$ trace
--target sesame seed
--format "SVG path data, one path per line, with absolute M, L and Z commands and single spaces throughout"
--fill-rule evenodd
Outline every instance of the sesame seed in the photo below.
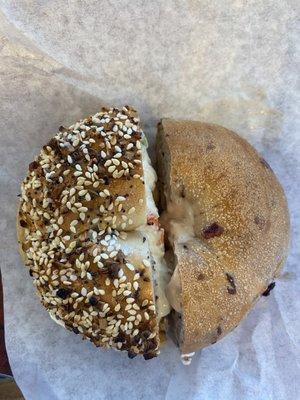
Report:
M 119 286 L 119 283 L 118 279 L 114 279 L 113 283 L 116 288 L 120 287 Z
M 132 303 L 136 300 L 133 298 L 127 298 L 126 301 L 128 303 Z
M 132 264 L 128 263 L 126 263 L 126 266 L 129 270 L 134 271 L 134 266 Z
M 136 273 L 133 278 L 134 281 L 139 279 L 140 278 L 140 274 L 138 273 Z
M 114 309 L 114 311 L 118 312 L 120 310 L 121 306 L 120 304 L 117 304 Z
M 82 296 L 86 296 L 87 294 L 87 289 L 83 287 L 81 290 L 81 294 Z
M 86 275 L 89 280 L 92 280 L 93 279 L 92 275 L 88 272 L 87 271 Z
M 144 301 L 143 299 L 142 306 L 143 307 L 145 307 L 149 302 L 148 298 L 147 300 L 146 298 Z
M 115 166 L 119 166 L 120 165 L 120 161 L 117 159 L 113 158 L 112 161 Z
M 85 219 L 85 214 L 81 212 L 79 215 L 80 218 L 83 222 Z
M 86 207 L 79 207 L 78 210 L 80 212 L 87 212 L 88 210 L 88 208 Z
M 155 311 L 155 306 L 154 305 L 150 305 L 148 308 L 149 310 L 154 311 Z
M 134 282 L 133 283 L 133 287 L 137 292 L 139 285 L 137 281 L 136 281 Z
M 145 319 L 148 320 L 150 319 L 149 315 L 145 310 L 144 315 Z
M 68 162 L 71 164 L 73 163 L 72 157 L 69 155 L 67 157 Z
M 127 319 L 127 321 L 134 321 L 135 320 L 135 316 L 131 315 L 133 316 L 129 316 Z
M 92 117 L 92 122 L 95 124 L 100 124 L 101 122 L 101 120 L 100 119 L 96 117 Z
M 144 266 L 147 267 L 151 267 L 151 262 L 150 264 L 149 260 L 145 259 L 143 259 L 143 261 L 142 261 Z
M 108 167 L 108 172 L 111 173 L 115 171 L 116 170 L 116 166 L 114 165 L 112 165 Z

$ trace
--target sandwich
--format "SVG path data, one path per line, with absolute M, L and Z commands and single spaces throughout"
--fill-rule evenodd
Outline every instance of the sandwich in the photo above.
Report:
M 236 134 L 220 126 L 194 121 L 178 121 L 165 118 L 159 123 L 156 144 L 156 171 L 152 165 L 147 152 L 148 145 L 137 112 L 130 106 L 119 108 L 105 108 L 67 128 L 61 127 L 29 165 L 28 173 L 22 184 L 21 198 L 17 218 L 17 231 L 21 255 L 28 268 L 40 300 L 54 321 L 100 347 L 127 351 L 129 359 L 141 355 L 147 360 L 157 356 L 167 337 L 171 337 L 180 349 L 182 362 L 189 364 L 194 352 L 216 342 L 236 327 L 259 298 L 269 293 L 286 259 L 289 239 L 289 218 L 286 200 L 281 186 L 269 165 L 250 144 Z

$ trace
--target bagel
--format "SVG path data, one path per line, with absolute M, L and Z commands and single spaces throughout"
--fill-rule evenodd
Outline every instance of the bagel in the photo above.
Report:
M 220 126 L 192 121 L 179 121 L 165 119 L 159 124 L 157 137 L 158 179 L 160 187 L 161 208 L 165 210 L 161 218 L 161 222 L 166 231 L 166 235 L 175 255 L 172 268 L 174 272 L 166 290 L 172 310 L 171 317 L 176 339 L 183 355 L 183 361 L 188 363 L 191 355 L 197 350 L 216 342 L 237 326 L 242 319 L 261 295 L 274 286 L 273 281 L 278 275 L 287 255 L 289 239 L 289 218 L 287 204 L 283 190 L 271 168 L 249 143 L 234 133 Z
M 150 164 L 146 149 L 146 140 L 140 127 L 137 112 L 128 106 L 121 110 L 104 108 L 98 113 L 67 128 L 61 127 L 56 135 L 44 146 L 39 155 L 29 166 L 29 172 L 22 186 L 22 194 L 18 222 L 18 235 L 22 253 L 43 304 L 56 322 L 91 341 L 97 346 L 126 350 L 131 358 L 141 353 L 148 360 L 159 353 L 159 319 L 169 311 L 163 290 L 160 290 L 160 265 L 164 264 L 162 232 L 157 225 L 158 213 L 151 193 L 157 177 Z M 143 181 L 147 170 L 147 184 Z M 155 302 L 155 296 L 159 296 L 159 300 Z
M 130 358 L 140 355 L 147 359 L 157 356 L 167 328 L 180 348 L 183 362 L 189 364 L 193 352 L 217 341 L 236 326 L 277 275 L 285 260 L 288 248 L 289 222 L 286 201 L 281 187 L 269 166 L 248 143 L 235 134 L 219 126 L 197 122 L 165 119 L 158 125 L 157 146 L 158 202 L 161 218 L 154 198 L 157 177 L 147 153 L 147 140 L 141 128 L 137 112 L 131 106 L 120 108 L 103 108 L 96 114 L 78 122 L 68 128 L 60 127 L 59 132 L 46 144 L 33 162 L 23 183 L 17 221 L 17 231 L 21 254 L 36 287 L 38 296 L 54 321 L 98 346 L 127 351 Z

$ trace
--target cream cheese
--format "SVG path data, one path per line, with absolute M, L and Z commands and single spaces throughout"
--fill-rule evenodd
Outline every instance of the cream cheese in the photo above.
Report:
M 164 252 L 163 231 L 158 225 L 152 224 L 154 225 L 148 225 L 142 226 L 138 229 L 142 234 L 146 236 L 153 261 L 153 276 L 155 283 L 155 295 L 158 297 L 156 301 L 157 315 L 159 320 L 170 312 L 170 306 L 165 293 L 165 290 L 169 280 L 168 268 L 164 258 Z M 157 176 L 147 152 L 146 145 L 142 143 L 142 158 L 144 175 L 147 212 L 148 216 L 152 216 L 159 217 L 158 211 L 153 197 L 153 193 L 157 180 Z

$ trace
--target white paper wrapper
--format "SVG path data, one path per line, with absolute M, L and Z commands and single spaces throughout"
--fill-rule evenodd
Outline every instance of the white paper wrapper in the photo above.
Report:
M 1 266 L 4 281 L 6 342 L 13 373 L 26 398 L 31 400 L 124 399 L 232 399 L 276 399 L 293 400 L 300 398 L 299 385 L 299 241 L 300 218 L 299 211 L 300 144 L 297 83 L 298 75 L 295 58 L 300 40 L 296 30 L 297 0 L 225 1 L 70 1 L 22 1 L 2 0 L 0 8 L 0 52 L 0 102 Z M 290 208 L 293 234 L 290 254 L 284 274 L 269 297 L 261 299 L 255 308 L 235 331 L 220 342 L 196 354 L 190 367 L 181 366 L 177 349 L 170 343 L 163 349 L 159 358 L 146 362 L 142 359 L 129 360 L 125 354 L 100 350 L 55 324 L 39 303 L 29 276 L 18 255 L 15 233 L 15 213 L 20 184 L 30 161 L 61 124 L 68 124 L 95 111 L 103 104 L 110 105 L 132 104 L 140 111 L 146 134 L 153 139 L 158 120 L 163 116 L 201 120 L 219 123 L 238 132 L 252 143 L 264 156 L 278 175 L 286 191 Z

